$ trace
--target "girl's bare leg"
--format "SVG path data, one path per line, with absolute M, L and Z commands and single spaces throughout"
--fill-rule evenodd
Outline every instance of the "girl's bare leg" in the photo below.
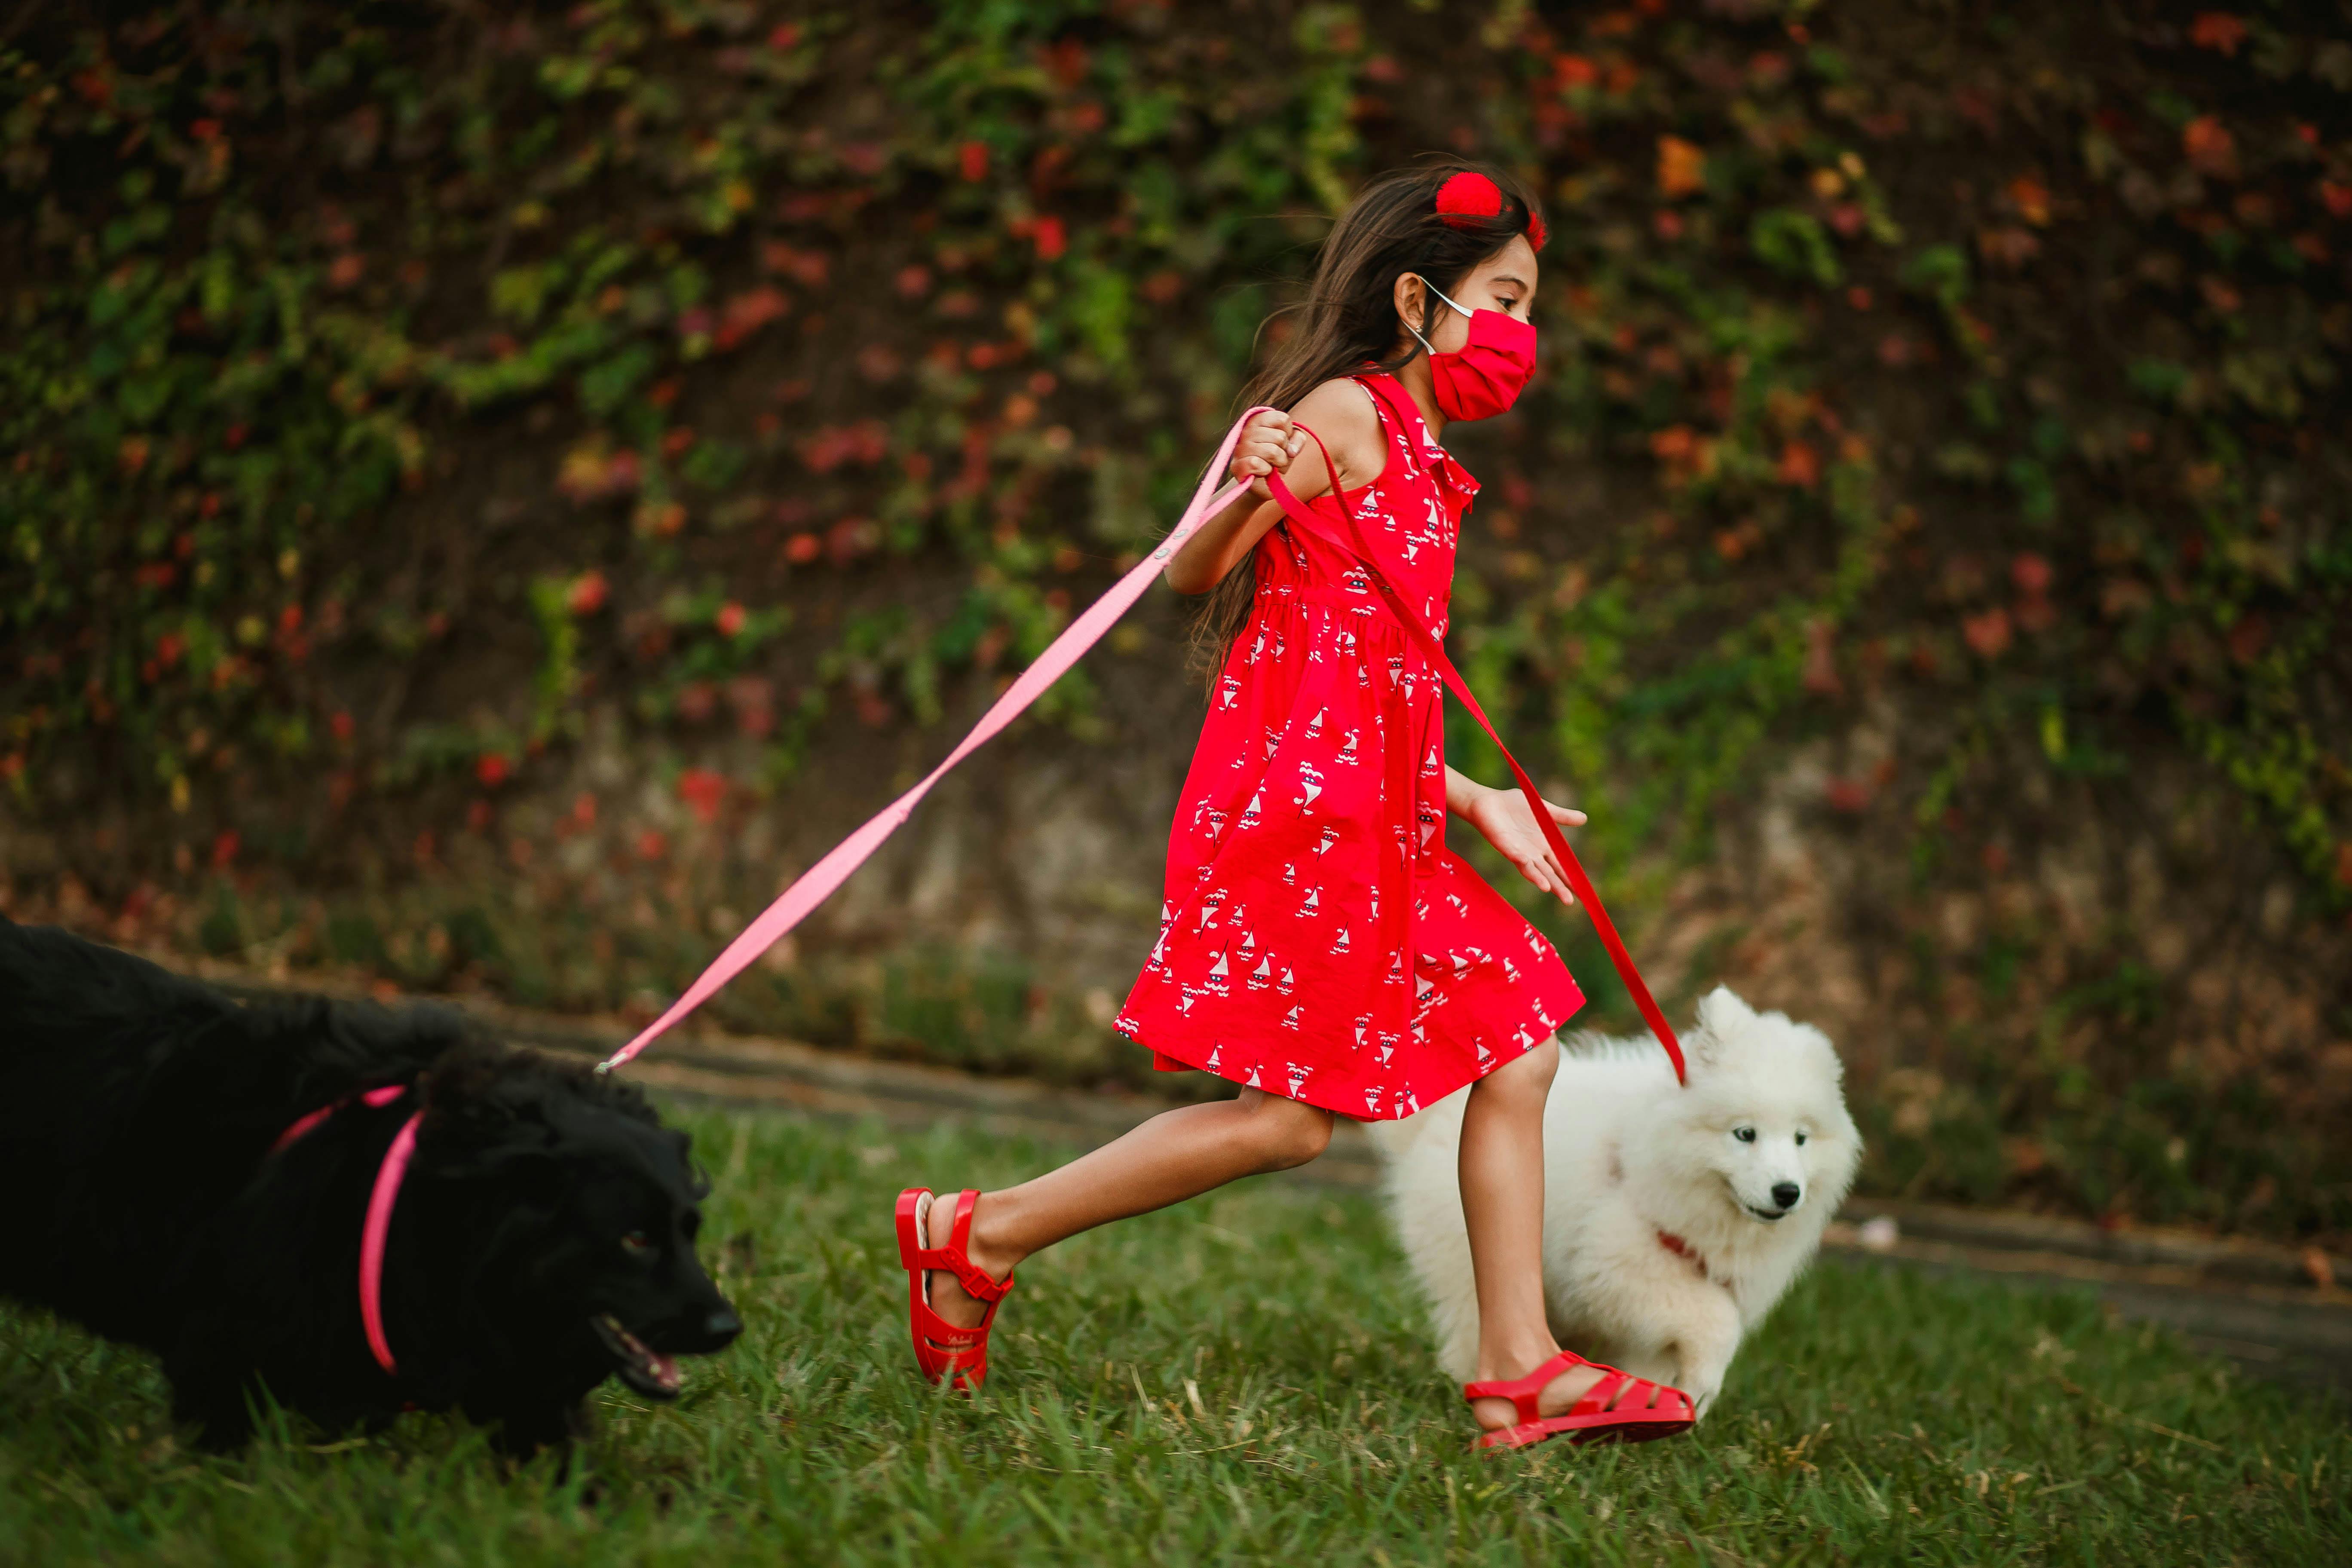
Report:
M 1521 1378 L 1561 1351 L 1547 1322 L 1541 1269 L 1544 1189 L 1543 1112 L 1558 1063 L 1558 1046 L 1548 1040 L 1473 1085 L 1465 1110 L 1458 1157 L 1459 1181 L 1480 1318 L 1476 1381 Z M 1602 1374 L 1590 1367 L 1572 1367 L 1547 1386 L 1538 1405 L 1542 1414 L 1558 1414 L 1574 1404 Z M 1493 1396 L 1474 1402 L 1473 1414 L 1484 1428 L 1508 1426 L 1517 1418 L 1509 1400 Z
M 1027 1256 L 1093 1226 L 1168 1206 L 1244 1176 L 1294 1167 L 1317 1158 L 1329 1142 L 1334 1118 L 1330 1111 L 1246 1088 L 1233 1100 L 1184 1107 L 1158 1115 L 1104 1147 L 1020 1185 L 983 1194 L 974 1208 L 967 1255 L 985 1273 L 1001 1279 Z M 948 1271 L 932 1270 L 929 1283 L 932 1307 L 951 1325 L 976 1326 L 985 1310 Z M 945 1244 L 948 1210 L 938 1207 L 926 1229 L 931 1244 Z

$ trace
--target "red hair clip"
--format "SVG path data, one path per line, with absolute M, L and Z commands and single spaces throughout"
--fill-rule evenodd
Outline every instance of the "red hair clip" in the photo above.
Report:
M 1462 171 L 1451 176 L 1437 191 L 1434 203 L 1436 214 L 1450 226 L 1465 229 L 1481 226 L 1474 220 L 1498 216 L 1503 209 L 1503 195 L 1491 179 L 1473 171 Z
M 1434 199 L 1434 209 L 1441 221 L 1461 230 L 1482 226 L 1478 220 L 1500 217 L 1505 207 L 1503 193 L 1488 176 L 1468 170 L 1456 173 L 1441 185 Z M 1526 233 L 1531 246 L 1540 250 L 1549 237 L 1540 217 L 1530 212 Z

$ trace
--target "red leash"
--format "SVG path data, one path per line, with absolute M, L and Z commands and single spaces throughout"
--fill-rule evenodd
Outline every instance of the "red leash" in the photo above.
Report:
M 1228 430 L 1181 520 L 1159 545 L 1055 638 L 932 772 L 833 849 L 793 883 L 728 946 L 667 1010 L 599 1067 L 601 1072 L 623 1066 L 733 978 L 815 909 L 900 825 L 941 777 L 1030 706 L 1137 602 L 1171 557 L 1205 521 L 1242 494 L 1243 485 L 1216 486 L 1249 419 L 1265 408 L 1252 408 Z M 1582 901 L 1621 975 L 1675 1067 L 1678 1078 L 1686 1079 L 1680 1045 L 1648 990 L 1578 860 L 1543 806 L 1539 794 L 1500 738 L 1437 641 L 1401 604 L 1363 548 L 1334 541 L 1363 562 L 1396 612 L 1400 623 L 1502 752 L 1577 897 Z M 1278 475 L 1270 477 L 1271 489 L 1289 516 L 1319 531 L 1326 526 L 1297 500 Z
M 1318 437 L 1303 426 L 1296 426 L 1314 440 L 1325 461 L 1333 496 L 1346 521 L 1350 538 L 1335 538 L 1327 521 L 1300 502 L 1279 473 L 1267 476 L 1268 489 L 1288 519 L 1357 560 L 1364 568 L 1410 639 L 1472 714 L 1503 756 L 1571 889 L 1582 903 L 1616 970 L 1673 1065 L 1680 1083 L 1687 1084 L 1686 1065 L 1678 1039 L 1652 994 L 1583 868 L 1550 815 L 1536 785 L 1503 741 L 1434 635 L 1406 605 L 1384 576 L 1363 537 L 1353 510 L 1348 504 L 1335 464 Z

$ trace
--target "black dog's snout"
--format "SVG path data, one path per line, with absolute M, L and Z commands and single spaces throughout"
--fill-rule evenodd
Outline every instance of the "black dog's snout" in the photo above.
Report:
M 731 1342 L 742 1331 L 743 1325 L 739 1316 L 730 1307 L 722 1306 L 708 1315 L 702 1326 L 703 1336 L 716 1348 L 722 1347 Z
M 1797 1184 L 1785 1182 L 1775 1184 L 1771 1190 L 1771 1195 L 1776 1205 L 1784 1210 L 1796 1206 L 1801 1196 L 1801 1189 Z

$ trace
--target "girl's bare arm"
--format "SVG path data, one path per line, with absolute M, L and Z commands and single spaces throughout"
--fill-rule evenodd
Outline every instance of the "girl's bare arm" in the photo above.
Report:
M 1250 481 L 1250 489 L 1206 521 L 1170 561 L 1163 575 L 1171 588 L 1185 595 L 1202 595 L 1213 589 L 1283 516 L 1265 485 L 1265 475 L 1279 471 L 1301 501 L 1328 491 L 1330 477 L 1307 430 L 1320 436 L 1339 468 L 1343 484 L 1354 486 L 1375 477 L 1387 456 L 1375 413 L 1361 388 L 1339 380 L 1318 386 L 1297 404 L 1294 416 L 1268 410 L 1254 417 L 1237 446 L 1229 468 L 1233 479 Z

